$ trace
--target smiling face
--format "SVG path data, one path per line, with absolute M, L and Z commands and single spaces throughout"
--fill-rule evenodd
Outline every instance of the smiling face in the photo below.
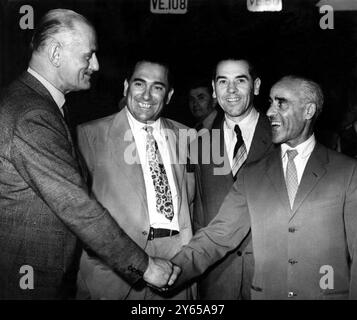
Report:
M 76 22 L 76 28 L 73 32 L 65 34 L 62 39 L 64 39 L 61 54 L 61 62 L 58 71 L 58 78 L 60 82 L 60 90 L 66 93 L 73 91 L 84 90 L 89 89 L 91 85 L 90 82 L 91 76 L 94 72 L 99 70 L 99 64 L 95 52 L 97 48 L 96 35 L 92 27 L 84 23 Z
M 286 143 L 293 148 L 308 139 L 312 132 L 312 119 L 316 111 L 316 104 L 307 101 L 304 92 L 302 81 L 297 79 L 283 79 L 275 84 L 270 91 L 270 107 L 267 112 L 272 128 L 272 142 L 278 144 Z
M 249 66 L 247 62 L 243 60 L 224 60 L 217 65 L 215 78 L 212 83 L 214 92 L 214 97 L 217 97 L 217 101 L 218 103 L 224 111 L 227 117 L 233 119 L 233 120 L 238 118 L 242 119 L 249 114 L 249 112 L 253 106 L 254 95 L 258 95 L 260 87 L 260 78 L 253 79 L 250 74 L 249 70 Z
M 163 66 L 159 64 L 147 62 L 139 62 L 136 66 L 134 71 L 129 81 L 125 80 L 124 85 L 124 94 L 127 99 L 127 107 L 135 119 L 143 123 L 147 123 L 149 121 L 155 121 L 159 116 L 164 106 L 169 103 L 174 90 L 169 88 L 168 77 L 168 70 Z
M 206 87 L 196 87 L 198 88 L 194 88 L 189 91 L 189 107 L 192 113 L 196 119 L 200 121 L 208 116 L 214 108 L 212 95 L 210 93 L 208 88 Z

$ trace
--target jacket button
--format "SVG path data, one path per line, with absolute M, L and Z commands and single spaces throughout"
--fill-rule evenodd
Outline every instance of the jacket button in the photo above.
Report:
M 292 265 L 293 265 L 297 263 L 297 261 L 293 259 L 289 259 L 288 262 Z
M 242 255 L 242 252 L 241 251 L 237 251 L 237 255 L 240 256 Z
M 289 227 L 288 231 L 291 233 L 294 233 L 296 230 L 297 229 L 293 227 Z
M 146 235 L 147 237 L 148 233 L 147 231 L 143 231 L 142 233 L 145 237 Z

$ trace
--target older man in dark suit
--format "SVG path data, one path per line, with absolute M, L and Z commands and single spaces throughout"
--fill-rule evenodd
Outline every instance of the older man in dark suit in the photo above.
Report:
M 235 58 L 218 61 L 212 82 L 214 96 L 224 112 L 224 116 L 217 117 L 213 124 L 212 130 L 204 133 L 198 141 L 203 143 L 198 145 L 198 164 L 195 171 L 198 186 L 193 219 L 195 231 L 207 225 L 217 214 L 221 205 L 232 186 L 238 172 L 244 163 L 250 163 L 258 160 L 271 151 L 272 147 L 270 125 L 266 116 L 258 112 L 254 104 L 254 97 L 259 94 L 261 81 L 257 74 L 252 63 L 244 59 Z M 251 282 L 254 265 L 250 233 L 242 244 L 223 259 L 210 267 L 200 280 L 199 287 L 200 299 L 249 299 Z M 210 158 L 205 160 L 206 149 L 210 151 Z M 242 156 L 237 166 L 235 160 L 238 155 Z M 209 140 L 209 145 L 204 144 Z
M 164 286 L 172 270 L 172 264 L 160 259 L 151 258 L 129 238 L 99 203 L 88 195 L 86 186 L 79 172 L 79 167 L 69 130 L 63 118 L 65 98 L 65 94 L 72 91 L 89 89 L 91 74 L 99 69 L 96 53 L 96 36 L 92 25 L 82 16 L 70 10 L 57 9 L 46 13 L 32 39 L 32 55 L 28 70 L 2 93 L 0 104 L 0 219 L 0 299 L 64 299 L 74 297 L 76 278 L 80 253 L 78 239 L 89 249 L 93 251 L 112 268 L 130 282 L 135 282 L 142 278 L 156 286 Z
M 322 109 L 323 97 L 320 87 L 314 81 L 294 76 L 283 77 L 270 90 L 271 105 L 267 113 L 272 127 L 272 141 L 281 146 L 260 161 L 244 167 L 223 204 L 216 218 L 205 228 L 200 231 L 172 261 L 184 268 L 181 282 L 202 272 L 211 264 L 242 242 L 251 227 L 255 267 L 251 293 L 253 299 L 338 299 L 357 298 L 357 269 L 356 264 L 357 236 L 357 162 L 316 142 L 313 132 L 313 125 Z

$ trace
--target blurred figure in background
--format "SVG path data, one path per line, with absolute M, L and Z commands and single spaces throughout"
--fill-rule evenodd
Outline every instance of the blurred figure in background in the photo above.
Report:
M 203 128 L 211 129 L 218 112 L 216 108 L 216 99 L 212 95 L 212 88 L 211 84 L 207 81 L 201 80 L 197 80 L 191 84 L 189 90 L 189 107 L 192 114 L 195 118 L 197 122 L 195 125 L 195 129 L 198 131 Z

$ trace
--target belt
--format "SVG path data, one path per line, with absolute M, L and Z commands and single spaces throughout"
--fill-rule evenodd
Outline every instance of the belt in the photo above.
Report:
M 179 231 L 175 230 L 159 228 L 154 228 L 150 227 L 149 235 L 148 240 L 152 240 L 156 238 L 168 237 L 173 236 L 179 233 Z

